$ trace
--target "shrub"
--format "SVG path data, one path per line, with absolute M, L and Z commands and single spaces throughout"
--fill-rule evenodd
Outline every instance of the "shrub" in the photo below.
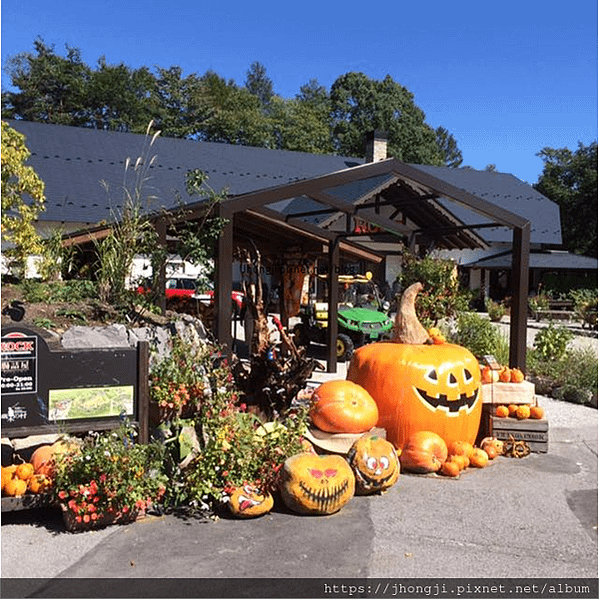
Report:
M 425 286 L 416 299 L 416 310 L 420 321 L 427 327 L 438 323 L 439 320 L 452 317 L 461 311 L 467 310 L 473 295 L 467 290 L 461 287 L 456 272 L 456 265 L 453 261 L 437 259 L 430 256 L 419 258 L 409 253 L 404 253 L 402 271 L 398 278 L 403 290 L 415 282 L 420 282 Z
M 507 310 L 504 304 L 495 302 L 488 297 L 485 302 L 485 306 L 490 319 L 493 322 L 497 322 L 501 321 L 502 317 L 506 314 Z
M 551 322 L 549 326 L 539 331 L 535 337 L 534 343 L 534 347 L 538 352 L 542 360 L 558 360 L 564 356 L 567 346 L 573 337 L 572 332 L 565 327 L 561 326 L 556 326 Z
M 480 358 L 485 355 L 490 354 L 494 355 L 500 363 L 504 364 L 508 362 L 509 352 L 509 344 L 507 339 L 496 326 L 495 326 L 487 319 L 472 312 L 463 312 L 458 317 L 456 323 L 455 330 L 448 333 L 447 337 L 449 341 L 460 345 L 470 350 L 476 357 Z
M 527 371 L 530 376 L 544 377 L 551 380 L 551 385 L 555 390 L 552 394 L 558 399 L 580 403 L 588 403 L 596 392 L 599 384 L 596 352 L 589 348 L 566 350 L 560 359 L 545 359 L 537 349 L 530 350 L 527 354 Z

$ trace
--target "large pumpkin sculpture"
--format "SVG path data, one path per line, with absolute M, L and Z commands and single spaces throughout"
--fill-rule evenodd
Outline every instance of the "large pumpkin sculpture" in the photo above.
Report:
M 319 455 L 308 453 L 303 453 L 289 457 L 284 463 L 280 485 L 281 496 L 286 506 L 290 509 L 301 514 L 310 515 L 327 515 L 338 511 L 353 497 L 355 490 L 355 480 L 354 475 L 347 461 L 339 455 Z
M 379 414 L 378 426 L 386 429 L 388 440 L 401 449 L 411 434 L 423 430 L 435 432 L 448 444 L 455 440 L 474 442 L 479 429 L 482 407 L 482 396 L 480 388 L 480 369 L 477 359 L 465 348 L 454 344 L 439 342 L 433 344 L 427 332 L 418 320 L 415 310 L 415 298 L 423 286 L 416 282 L 404 292 L 397 315 L 393 341 L 366 345 L 355 351 L 349 366 L 347 378 L 365 388 L 377 403 Z

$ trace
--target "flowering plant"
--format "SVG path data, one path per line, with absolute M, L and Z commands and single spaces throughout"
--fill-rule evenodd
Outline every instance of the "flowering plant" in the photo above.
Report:
M 186 413 L 190 413 L 196 410 L 206 388 L 209 384 L 207 376 L 207 370 L 204 365 L 213 349 L 208 345 L 198 348 L 186 343 L 179 338 L 175 338 L 169 355 L 152 365 L 150 376 L 150 400 L 160 411 L 159 421 L 170 421 Z
M 185 506 L 211 513 L 220 503 L 225 502 L 234 488 L 248 483 L 267 493 L 274 490 L 279 472 L 286 458 L 302 450 L 302 434 L 306 430 L 307 409 L 298 407 L 289 411 L 276 422 L 263 423 L 258 416 L 249 411 L 237 386 L 229 361 L 221 356 L 218 348 L 208 345 L 197 354 L 192 368 L 184 363 L 194 353 L 183 343 L 179 348 L 181 369 L 198 373 L 202 378 L 203 389 L 196 399 L 195 410 L 190 417 L 163 423 L 162 428 L 168 453 L 167 467 L 171 481 L 165 501 L 168 506 Z M 160 365 L 153 371 L 166 373 L 161 385 L 166 386 L 171 382 L 180 383 L 175 374 L 169 381 L 169 368 Z M 184 431 L 194 430 L 195 446 L 191 441 L 185 452 L 182 447 L 181 441 Z
M 133 443 L 137 432 L 126 422 L 118 430 L 100 433 L 89 433 L 80 447 L 59 457 L 56 462 L 53 492 L 55 497 L 78 523 L 102 522 L 106 518 L 117 520 L 145 511 L 151 503 L 160 499 L 165 492 L 167 479 L 161 469 L 163 450 L 161 446 L 155 443 L 145 445 Z

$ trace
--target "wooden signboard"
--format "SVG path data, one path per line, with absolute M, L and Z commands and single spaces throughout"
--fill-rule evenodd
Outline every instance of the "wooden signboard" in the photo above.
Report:
M 57 432 L 84 432 L 94 430 L 106 430 L 117 427 L 126 416 L 138 428 L 140 443 L 148 442 L 148 370 L 149 350 L 147 342 L 141 342 L 134 348 L 90 349 L 62 349 L 43 331 L 35 328 L 7 327 L 2 329 L 1 344 L 1 386 L 2 390 L 1 413 L 2 435 L 14 438 Z

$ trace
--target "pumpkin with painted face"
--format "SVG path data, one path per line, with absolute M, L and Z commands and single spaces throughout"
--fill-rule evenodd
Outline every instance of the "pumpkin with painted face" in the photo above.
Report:
M 232 514 L 240 518 L 249 518 L 261 516 L 269 512 L 272 508 L 274 504 L 274 500 L 271 494 L 263 492 L 255 486 L 246 484 L 236 488 L 231 494 L 228 504 Z
M 480 368 L 477 360 L 471 352 L 463 347 L 448 343 L 432 343 L 426 331 L 417 319 L 414 304 L 416 295 L 422 288 L 422 284 L 416 282 L 404 292 L 396 320 L 394 339 L 390 342 L 383 342 L 366 345 L 355 351 L 349 366 L 347 378 L 365 388 L 376 401 L 379 411 L 378 426 L 386 429 L 388 440 L 397 448 L 402 448 L 411 434 L 423 430 L 435 432 L 448 444 L 457 440 L 474 443 L 479 429 L 482 409 Z
M 355 480 L 354 475 L 348 463 L 343 457 L 336 455 L 302 453 L 290 457 L 285 461 L 281 473 L 280 492 L 285 505 L 291 510 L 304 515 L 326 515 L 336 512 L 349 502 L 355 491 Z
M 384 439 L 375 435 L 364 435 L 354 442 L 348 453 L 347 458 L 356 479 L 356 494 L 361 496 L 385 491 L 396 483 L 399 477 L 400 471 L 398 456 L 393 445 Z

